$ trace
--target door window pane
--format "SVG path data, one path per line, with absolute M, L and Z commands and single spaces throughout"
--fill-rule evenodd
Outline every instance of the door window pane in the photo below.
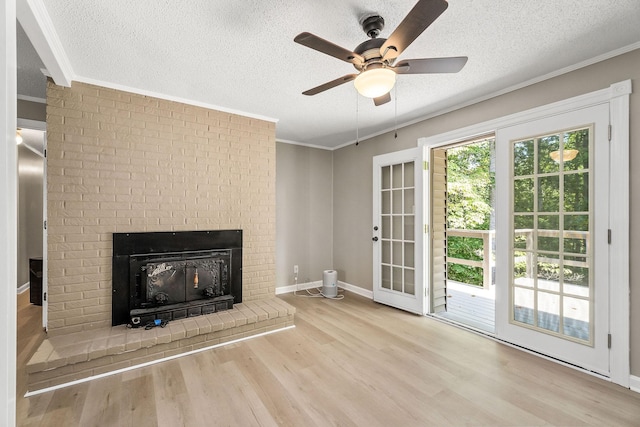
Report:
M 386 289 L 390 289 L 391 287 L 391 267 L 387 265 L 382 265 L 381 268 L 381 286 Z
M 563 330 L 564 334 L 582 340 L 588 340 L 590 333 L 590 304 L 588 300 L 569 297 L 565 297 L 563 307 Z
M 393 200 L 392 201 L 392 213 L 395 214 L 402 214 L 403 205 L 402 201 L 402 197 L 403 191 L 401 190 L 393 190 L 392 193 Z
M 547 173 L 559 172 L 560 144 L 559 135 L 551 135 L 539 139 L 538 144 L 538 173 L 542 174 Z
M 573 173 L 564 176 L 564 210 L 567 212 L 588 212 L 589 208 L 589 173 Z
M 403 164 L 398 164 L 396 165 L 392 165 L 392 188 L 394 189 L 398 189 L 403 187 Z
M 538 178 L 538 212 L 559 212 L 560 198 L 559 176 L 548 176 L 544 177 Z
M 415 271 L 412 269 L 408 268 L 404 270 L 404 292 L 407 294 L 415 295 Z
M 415 182 L 414 175 L 414 168 L 415 170 L 414 162 L 409 162 L 404 164 L 404 187 L 414 187 L 415 185 L 414 180 Z
M 381 189 L 385 190 L 386 189 L 390 189 L 391 187 L 391 173 L 390 166 L 385 166 L 381 168 Z
M 569 171 L 589 169 L 589 129 L 582 129 L 565 133 L 564 146 L 565 159 L 563 166 L 565 171 Z
M 406 214 L 414 214 L 414 207 L 415 203 L 414 196 L 414 190 L 412 189 L 405 189 L 404 192 L 404 211 L 402 211 Z
M 394 291 L 401 292 L 403 291 L 403 269 L 400 267 L 393 267 L 392 274 L 392 288 Z
M 525 324 L 534 325 L 534 294 L 533 290 L 516 287 L 514 289 L 514 305 L 513 310 L 514 320 Z
M 534 150 L 534 144 L 533 140 L 517 142 L 514 145 L 514 175 L 516 176 L 533 175 Z
M 534 216 L 530 215 L 514 215 L 514 242 L 513 247 L 516 249 L 533 249 L 533 238 L 534 220 Z
M 523 179 L 516 179 L 514 182 L 514 212 L 533 212 L 534 204 L 533 189 L 534 191 L 534 180 L 531 178 L 527 178 Z
M 410 215 L 404 217 L 404 240 L 409 241 L 414 241 L 415 237 L 414 235 L 415 231 L 415 225 L 414 216 Z
M 392 263 L 397 266 L 402 266 L 403 264 L 402 246 L 402 242 L 398 242 L 394 241 L 392 244 Z
M 559 230 L 559 215 L 538 215 L 538 230 Z M 559 233 L 556 233 L 555 236 L 559 236 Z
M 537 264 L 537 285 L 538 289 L 554 291 L 559 291 L 562 271 L 561 270 L 559 260 L 555 260 L 551 258 L 543 257 L 545 258 L 539 256 Z
M 564 215 L 564 230 L 587 231 L 589 230 L 589 215 Z
M 559 332 L 560 309 L 559 304 L 559 295 L 543 292 L 538 292 L 537 309 L 538 316 L 537 319 L 537 326 L 544 329 L 555 332 Z
M 515 284 L 519 286 L 528 287 L 534 287 L 534 256 L 532 252 L 516 252 L 514 258 L 514 270 L 513 275 Z
M 387 215 L 391 213 L 391 195 L 390 191 L 385 191 L 381 192 L 381 212 L 383 215 Z
M 391 237 L 391 217 L 387 216 L 382 216 L 381 219 L 382 223 L 381 230 L 382 238 L 385 239 L 390 239 Z
M 389 264 L 391 264 L 391 242 L 389 241 L 384 240 L 380 243 L 382 244 L 381 256 L 382 260 L 381 258 L 382 263 Z
M 393 239 L 400 240 L 402 239 L 403 235 L 402 216 L 398 215 L 394 215 L 392 218 L 392 233 Z
M 414 243 L 410 243 L 408 242 L 404 244 L 404 249 L 405 267 L 411 267 L 411 268 L 415 267 Z

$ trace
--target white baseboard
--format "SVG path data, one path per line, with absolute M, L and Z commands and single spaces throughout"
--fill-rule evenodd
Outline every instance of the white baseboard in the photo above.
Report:
M 278 295 L 286 293 L 290 293 L 296 291 L 310 289 L 314 288 L 318 288 L 322 286 L 322 281 L 315 281 L 313 282 L 309 282 L 280 287 L 275 288 L 275 294 Z
M 275 291 L 276 295 L 277 295 L 303 290 L 322 287 L 322 281 L 314 281 L 312 282 L 300 283 L 296 285 L 291 285 L 287 286 L 277 287 Z M 354 293 L 369 299 L 373 299 L 373 295 L 372 291 L 366 290 L 360 287 L 346 283 L 347 282 L 338 281 L 338 287 L 342 289 L 347 290 Z
M 351 284 L 349 284 L 345 282 L 339 281 L 338 284 L 339 287 L 369 299 L 373 299 L 373 292 Z
M 632 375 L 630 375 L 630 389 L 635 392 L 640 393 L 640 377 Z
M 23 293 L 28 290 L 29 290 L 30 286 L 30 282 L 27 282 L 21 286 L 17 288 L 17 294 L 19 295 Z

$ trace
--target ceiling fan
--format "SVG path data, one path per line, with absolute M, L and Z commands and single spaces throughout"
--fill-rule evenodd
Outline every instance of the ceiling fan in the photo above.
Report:
M 362 20 L 361 24 L 364 31 L 370 38 L 356 47 L 353 51 L 343 48 L 308 32 L 303 32 L 294 38 L 295 42 L 352 64 L 360 72 L 346 75 L 303 92 L 304 95 L 312 96 L 353 80 L 356 88 L 361 95 L 374 99 L 375 105 L 383 105 L 391 100 L 390 91 L 394 86 L 397 74 L 455 73 L 461 70 L 467 62 L 467 57 L 426 58 L 401 60 L 394 64 L 399 55 L 431 24 L 448 8 L 447 0 L 420 0 L 388 38 L 377 38 L 384 25 L 384 19 L 378 15 L 371 15 Z

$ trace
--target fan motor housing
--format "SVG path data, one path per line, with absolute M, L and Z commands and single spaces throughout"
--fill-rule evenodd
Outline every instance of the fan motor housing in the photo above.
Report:
M 366 61 L 365 65 L 371 61 L 380 60 L 381 63 L 382 61 L 380 52 L 380 48 L 384 43 L 387 40 L 383 38 L 373 38 L 368 40 L 367 40 L 359 45 L 354 49 L 354 52 L 362 56 Z M 355 69 L 361 69 L 364 67 L 360 66 L 361 67 L 356 66 Z

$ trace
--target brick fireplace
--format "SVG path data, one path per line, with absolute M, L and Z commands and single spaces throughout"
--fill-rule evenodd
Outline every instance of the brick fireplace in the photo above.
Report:
M 275 296 L 275 123 L 190 105 L 76 82 L 68 89 L 49 82 L 47 92 L 47 136 L 48 142 L 47 179 L 48 201 L 48 327 L 50 336 L 112 326 L 112 233 L 188 231 L 234 229 L 243 229 L 243 246 L 242 293 L 244 302 Z
M 273 122 L 161 99 L 75 82 L 70 88 L 58 87 L 49 80 L 47 89 L 48 335 L 27 365 L 29 391 L 36 390 L 208 348 L 228 342 L 292 326 L 295 309 L 275 296 L 275 126 Z M 175 318 L 164 328 L 129 328 L 113 321 L 112 302 L 120 296 L 112 281 L 114 248 L 114 236 L 141 233 L 198 233 L 222 230 L 242 230 L 241 277 L 242 302 L 228 310 L 194 317 Z M 223 288 L 224 265 L 231 266 L 232 254 L 214 246 L 175 265 L 192 285 L 208 284 L 216 295 L 216 283 Z M 167 267 L 161 259 L 147 259 L 140 253 L 145 269 L 157 269 L 158 278 Z M 203 275 L 195 274 L 197 267 Z

